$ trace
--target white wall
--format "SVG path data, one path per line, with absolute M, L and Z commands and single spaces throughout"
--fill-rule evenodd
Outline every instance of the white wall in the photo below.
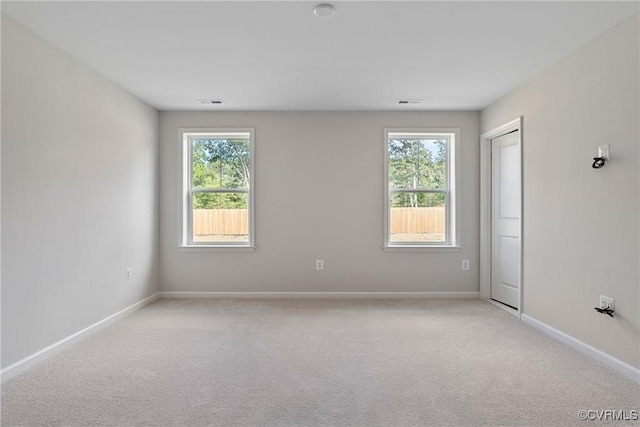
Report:
M 524 116 L 523 132 L 524 236 L 523 308 L 525 313 L 636 367 L 640 366 L 639 343 L 639 173 L 639 118 L 638 15 L 635 15 L 574 53 L 534 79 L 482 111 L 482 132 L 487 131 L 519 116 Z M 610 143 L 612 159 L 602 170 L 591 169 L 592 158 L 597 155 L 597 146 Z M 616 318 L 612 319 L 595 311 L 600 293 L 616 299 Z
M 479 256 L 479 162 L 479 112 L 360 112 L 237 112 L 160 112 L 161 171 L 161 288 L 165 291 L 310 291 L 325 292 L 348 291 L 461 291 L 479 292 L 478 260 Z M 462 140 L 460 144 L 462 192 L 462 251 L 455 253 L 383 253 L 383 127 L 460 127 Z M 179 127 L 255 127 L 256 185 L 256 251 L 251 253 L 186 253 L 177 251 L 180 168 L 178 131 Z M 461 259 L 471 259 L 472 270 L 461 271 Z M 315 260 L 325 259 L 325 270 L 315 271 Z
M 158 290 L 157 259 L 157 147 L 158 112 L 51 45 L 10 18 L 2 15 L 2 319 L 2 367 L 7 366 L 118 311 Z M 133 281 L 124 281 L 126 266 L 133 266 Z
M 2 306 L 2 235 L 2 226 L 1 228 L 2 220 L 2 170 L 1 166 L 2 162 L 2 138 L 1 134 L 2 124 L 2 104 L 0 101 L 0 334 L 1 332 Z M 0 16 L 0 75 L 2 68 L 1 45 L 3 21 Z M 2 367 L 2 340 L 0 336 L 0 370 Z M 0 98 L 2 91 L 2 85 L 0 80 Z M 0 15 L 2 10 L 2 2 L 0 2 Z

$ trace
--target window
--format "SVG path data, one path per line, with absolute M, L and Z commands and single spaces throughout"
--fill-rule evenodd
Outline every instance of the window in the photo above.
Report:
M 385 129 L 385 248 L 456 247 L 457 243 L 456 232 L 455 155 L 455 145 L 459 138 L 459 129 L 443 129 L 397 130 Z
M 181 237 L 180 246 L 205 247 L 253 247 L 253 135 L 253 129 L 241 129 L 239 130 L 205 130 L 181 131 L 183 147 L 183 187 Z

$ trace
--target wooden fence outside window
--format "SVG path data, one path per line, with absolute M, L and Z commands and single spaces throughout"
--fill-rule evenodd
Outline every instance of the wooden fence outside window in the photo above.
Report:
M 247 235 L 249 226 L 249 214 L 247 209 L 195 209 L 193 213 L 193 231 L 195 236 L 212 235 Z M 445 233 L 445 207 L 427 207 L 409 208 L 402 207 L 390 209 L 390 228 L 393 233 Z

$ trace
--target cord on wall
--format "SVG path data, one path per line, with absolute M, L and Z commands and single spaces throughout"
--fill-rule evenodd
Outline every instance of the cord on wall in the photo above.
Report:
M 606 159 L 602 157 L 595 157 L 592 166 L 592 168 L 596 169 L 600 169 L 601 168 L 605 165 L 606 161 Z
M 616 312 L 612 309 L 608 308 L 603 309 L 598 307 L 594 307 L 595 310 L 602 314 L 606 314 L 611 317 L 614 317 L 614 312 Z

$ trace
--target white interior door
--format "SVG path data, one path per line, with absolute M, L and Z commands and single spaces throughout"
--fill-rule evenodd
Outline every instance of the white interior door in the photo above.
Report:
M 520 234 L 521 197 L 520 170 L 520 145 L 519 130 L 496 138 L 491 140 L 492 162 L 491 241 L 491 299 L 518 309 L 520 297 L 520 247 L 521 243 Z

